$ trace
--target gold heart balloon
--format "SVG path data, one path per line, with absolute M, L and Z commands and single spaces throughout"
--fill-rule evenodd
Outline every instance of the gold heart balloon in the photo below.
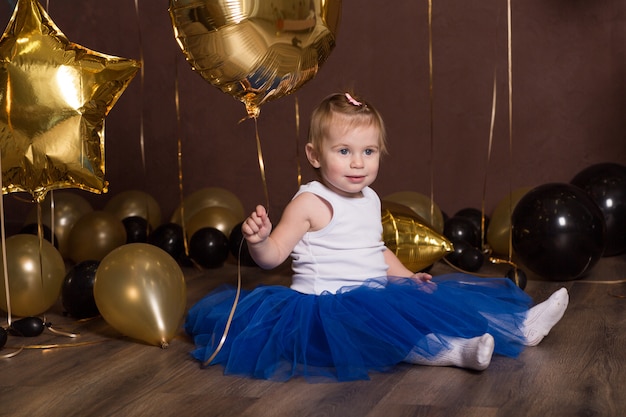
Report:
M 170 0 L 169 10 L 176 38 L 189 63 L 209 83 L 244 103 L 249 116 L 257 117 L 262 103 L 292 93 L 315 76 L 320 67 L 327 59 L 335 45 L 341 9 L 341 0 L 276 0 L 272 1 L 248 0 Z
M 19 0 L 7 27 L 0 39 L 0 146 L 2 170 L 3 193 L 23 191 L 30 193 L 35 201 L 42 201 L 49 190 L 65 188 L 78 188 L 98 193 L 107 192 L 107 183 L 104 179 L 104 119 L 140 68 L 139 62 L 95 52 L 69 41 L 36 0 Z
M 408 207 L 389 201 L 382 201 L 382 207 L 383 239 L 385 246 L 391 250 L 408 269 L 415 272 L 422 270 L 433 264 L 447 254 L 454 251 L 452 243 L 445 237 L 427 226 L 427 222 Z

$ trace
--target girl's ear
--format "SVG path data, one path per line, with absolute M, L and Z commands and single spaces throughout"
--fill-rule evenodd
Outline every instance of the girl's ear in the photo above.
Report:
M 311 143 L 307 143 L 305 149 L 306 154 L 307 158 L 312 166 L 315 168 L 320 168 L 319 155 L 312 144 Z

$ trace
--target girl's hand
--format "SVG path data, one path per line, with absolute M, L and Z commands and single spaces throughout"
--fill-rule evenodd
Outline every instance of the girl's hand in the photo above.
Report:
M 410 278 L 413 280 L 417 282 L 426 283 L 430 283 L 432 279 L 432 275 L 431 275 L 427 273 L 420 272 L 413 274 Z
M 424 284 L 420 286 L 422 290 L 428 293 L 432 293 L 437 289 L 436 283 L 432 282 L 432 276 L 427 273 L 419 272 L 412 275 L 411 279 L 419 283 Z
M 262 205 L 258 205 L 255 210 L 242 224 L 242 233 L 248 243 L 253 244 L 259 243 L 265 241 L 269 236 L 272 229 L 272 225 L 266 210 Z

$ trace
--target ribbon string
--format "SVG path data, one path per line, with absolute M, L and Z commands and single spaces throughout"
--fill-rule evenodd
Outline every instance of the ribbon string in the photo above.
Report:
M 295 140 L 295 154 L 297 174 L 297 183 L 298 189 L 301 185 L 302 181 L 302 177 L 300 161 L 300 119 L 299 100 L 296 94 L 294 102 L 296 135 Z
M 507 46 L 508 90 L 508 119 L 509 159 L 509 218 L 511 218 L 513 209 L 512 204 L 512 185 L 513 163 L 513 96 L 512 73 L 512 17 L 511 0 L 507 0 Z M 512 222 L 509 225 L 509 244 L 508 258 L 510 262 L 513 256 L 512 241 Z
M 432 0 L 428 0 L 428 46 L 429 82 L 429 124 L 430 146 L 430 158 L 429 162 L 430 176 L 430 220 L 431 224 L 434 220 L 434 147 L 434 82 L 433 59 L 433 40 L 432 7 Z

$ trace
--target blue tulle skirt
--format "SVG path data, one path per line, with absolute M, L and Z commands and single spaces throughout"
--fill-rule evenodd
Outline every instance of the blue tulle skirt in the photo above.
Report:
M 411 351 L 429 359 L 447 347 L 444 340 L 435 344 L 429 334 L 469 338 L 489 333 L 495 338 L 495 353 L 512 357 L 518 356 L 524 346 L 524 338 L 520 330 L 532 301 L 528 295 L 507 278 L 479 278 L 465 274 L 450 274 L 432 278 L 435 285 L 418 283 L 409 279 L 401 279 L 390 281 L 373 279 L 357 287 L 343 289 L 336 294 L 326 293 L 319 295 L 303 294 L 282 286 L 261 286 L 252 290 L 242 290 L 229 332 L 221 349 L 211 363 L 223 365 L 226 374 L 284 381 L 298 374 L 312 380 L 319 378 L 343 381 L 367 379 L 370 371 L 386 371 L 404 360 Z M 192 336 L 196 347 L 191 356 L 202 362 L 210 358 L 222 338 L 236 292 L 232 286 L 222 286 L 207 295 L 190 309 L 185 324 L 185 331 Z

